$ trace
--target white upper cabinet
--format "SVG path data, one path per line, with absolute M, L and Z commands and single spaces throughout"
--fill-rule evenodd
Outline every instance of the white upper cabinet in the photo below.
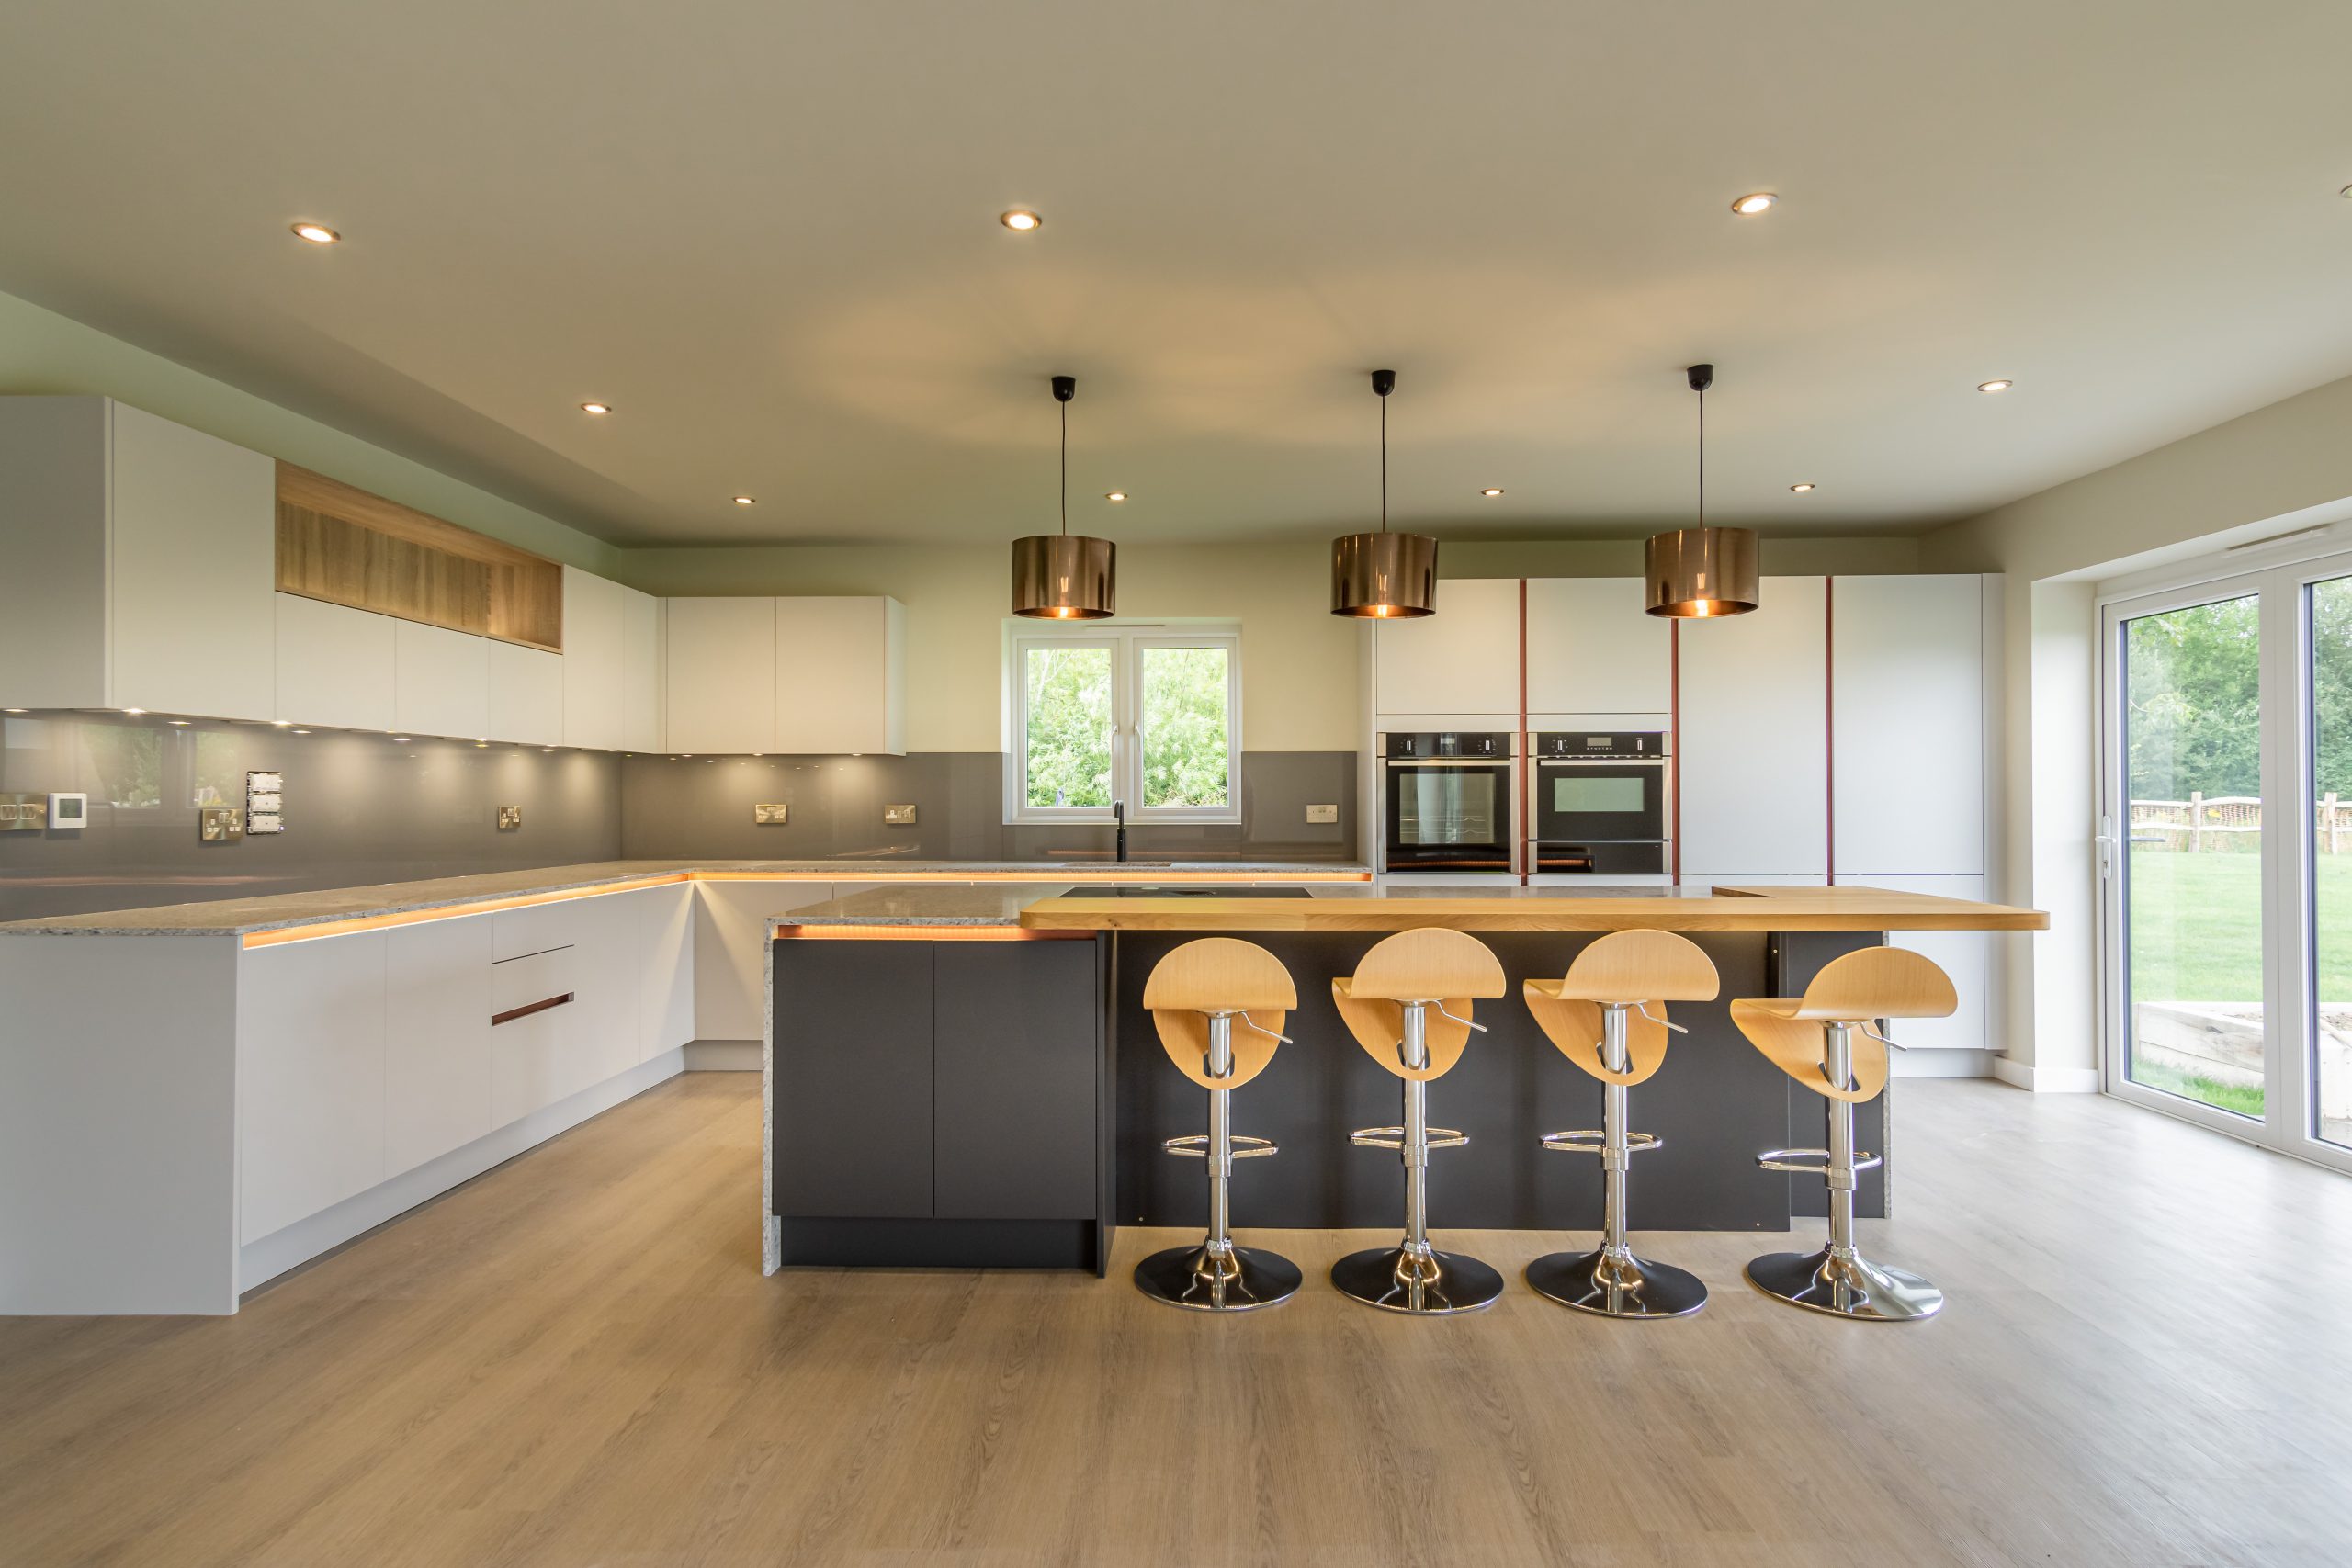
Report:
M 567 565 L 563 570 L 562 745 L 614 750 L 623 746 L 625 680 L 628 655 L 624 603 L 628 589 Z
M 1839 881 L 1864 881 L 1872 874 L 1972 875 L 1985 872 L 1984 683 L 1984 581 L 1973 575 L 1836 577 L 1830 589 L 1836 870 Z
M 561 656 L 498 640 L 488 641 L 490 709 L 488 739 L 548 746 L 564 744 L 566 681 L 566 660 Z
M 623 587 L 621 595 L 623 649 L 620 748 L 634 751 L 659 751 L 664 749 L 663 712 L 665 654 L 665 604 L 661 599 Z
M 793 597 L 775 601 L 775 751 L 790 754 L 904 753 L 904 608 L 898 600 L 883 597 Z
M 686 753 L 763 753 L 775 750 L 776 710 L 776 601 L 771 598 L 704 597 L 667 600 L 665 750 Z
M 126 707 L 243 719 L 275 718 L 275 464 L 269 457 L 97 396 L 0 398 L 0 532 L 10 556 L 0 579 L 0 704 L 39 707 Z
M 381 730 L 395 723 L 395 619 L 295 594 L 276 594 L 277 681 L 278 716 L 298 724 Z
M 473 739 L 490 734 L 490 641 L 480 637 L 401 619 L 395 626 L 395 728 L 424 735 Z
M 1742 876 L 1785 875 L 1822 881 L 1828 872 L 1827 636 L 1825 580 L 1820 577 L 1768 577 L 1756 612 L 1725 618 L 1685 620 L 1679 629 L 1679 716 L 1676 773 L 1679 792 L 1679 861 L 1686 880 L 1738 881 Z
M 1374 622 L 1376 714 L 1383 716 L 1442 718 L 1498 717 L 1502 722 L 1487 728 L 1514 729 L 1520 705 L 1520 579 L 1443 579 L 1437 584 L 1435 614 L 1420 619 Z
M 1532 716 L 1553 714 L 1665 714 L 1670 707 L 1670 622 L 1645 613 L 1643 580 L 1637 578 L 1530 579 L 1526 585 L 1527 709 Z

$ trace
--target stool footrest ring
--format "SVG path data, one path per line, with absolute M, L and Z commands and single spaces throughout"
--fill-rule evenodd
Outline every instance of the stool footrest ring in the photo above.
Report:
M 1544 1134 L 1539 1142 L 1544 1148 L 1557 1152 L 1574 1152 L 1598 1155 L 1606 1151 L 1606 1134 L 1599 1130 L 1577 1130 Z M 1626 1136 L 1626 1151 L 1629 1155 L 1661 1148 L 1664 1140 L 1655 1134 L 1628 1133 Z
M 1773 1149 L 1758 1156 L 1758 1165 L 1761 1169 L 1814 1175 L 1827 1175 L 1830 1169 L 1830 1155 L 1826 1149 Z M 1854 1157 L 1853 1169 L 1858 1173 L 1880 1167 L 1883 1162 L 1881 1156 L 1858 1152 Z
M 1269 1139 L 1234 1134 L 1229 1136 L 1230 1156 L 1235 1159 L 1267 1156 L 1278 1153 L 1278 1145 Z M 1173 1137 L 1163 1141 L 1163 1150 L 1171 1155 L 1205 1158 L 1209 1157 L 1209 1136 L 1204 1134 Z
M 1359 1130 L 1349 1134 L 1351 1145 L 1400 1151 L 1404 1146 L 1404 1128 L 1394 1125 Z M 1426 1129 L 1428 1148 L 1463 1146 L 1470 1141 L 1467 1134 L 1458 1130 L 1431 1127 Z

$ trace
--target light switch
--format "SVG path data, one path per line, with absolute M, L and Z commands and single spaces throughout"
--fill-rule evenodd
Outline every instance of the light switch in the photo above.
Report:
M 87 795 L 83 793 L 51 793 L 48 798 L 49 825 L 52 828 L 78 829 L 87 825 Z
M 754 820 L 756 825 L 786 825 L 788 818 L 788 805 L 785 803 L 754 803 Z
M 1339 809 L 1337 804 L 1308 804 L 1306 808 L 1306 820 L 1309 825 L 1336 824 L 1339 818 Z

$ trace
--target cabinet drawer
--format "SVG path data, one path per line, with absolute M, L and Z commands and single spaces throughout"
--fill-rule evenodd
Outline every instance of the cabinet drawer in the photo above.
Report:
M 502 963 L 531 954 L 577 945 L 582 924 L 576 900 L 565 900 L 499 911 L 493 915 L 492 960 Z
M 574 950 L 567 946 L 492 964 L 492 1015 L 494 1021 L 561 998 L 567 1006 L 575 990 Z

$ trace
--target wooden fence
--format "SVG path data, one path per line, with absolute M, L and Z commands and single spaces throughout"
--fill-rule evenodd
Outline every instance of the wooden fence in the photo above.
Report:
M 2130 803 L 2130 831 L 2134 844 L 2195 852 L 2250 850 L 2257 846 L 2262 827 L 2260 798 L 2246 796 L 2210 796 L 2192 791 L 2188 800 L 2133 799 Z M 2352 803 L 2342 802 L 2332 790 L 2314 802 L 2312 824 L 2316 848 L 2333 855 L 2352 847 Z

